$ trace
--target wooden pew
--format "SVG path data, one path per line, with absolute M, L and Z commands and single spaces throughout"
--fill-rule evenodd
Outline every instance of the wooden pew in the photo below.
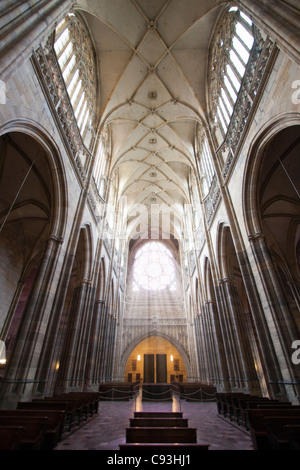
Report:
M 130 421 L 130 427 L 187 427 L 188 425 L 188 420 L 183 418 L 166 418 L 160 417 L 154 418 L 156 417 L 140 418 L 142 417 L 138 418 L 131 418 Z
M 252 439 L 253 445 L 255 450 L 266 449 L 271 449 L 271 448 L 266 427 L 266 423 L 264 418 L 269 417 L 278 417 L 283 415 L 283 410 L 286 418 L 293 417 L 300 417 L 300 410 L 296 409 L 292 406 L 293 407 L 284 410 L 280 409 L 269 409 L 271 408 L 263 409 L 247 409 L 247 417 L 249 425 L 250 434 Z
M 268 437 L 272 450 L 290 450 L 290 445 L 287 433 L 286 432 L 286 426 L 291 425 L 296 425 L 300 426 L 300 415 L 297 417 L 287 417 L 284 415 L 280 416 L 272 417 L 264 417 Z M 286 410 L 281 410 L 282 414 Z
M 24 435 L 25 430 L 23 426 L 8 426 L 10 425 L 2 426 L 0 424 L 0 450 L 19 450 L 21 441 Z
M 225 392 L 223 393 L 217 393 L 216 396 L 217 405 L 218 409 L 218 413 L 223 416 L 223 417 L 240 425 L 244 423 L 244 411 L 247 407 L 247 402 L 260 402 L 264 403 L 270 400 L 269 398 L 256 395 L 252 395 L 247 393 L 239 392 Z
M 129 443 L 197 443 L 196 428 L 175 428 L 153 427 L 146 427 L 136 428 L 126 428 L 126 442 Z
M 5 416 L 1 414 L 0 418 L 0 427 L 24 427 L 24 433 L 20 436 L 19 445 L 19 450 L 42 450 L 45 437 L 46 428 L 48 419 L 47 416 L 23 416 L 17 415 Z M 1 410 L 2 413 L 5 410 Z M 13 409 L 8 411 L 14 411 Z
M 233 411 L 232 404 L 232 400 L 242 398 L 249 397 L 252 395 L 239 392 L 220 392 L 216 394 L 216 402 L 217 400 L 218 413 L 227 419 L 232 420 Z
M 100 393 L 98 392 L 70 392 L 66 393 L 66 398 L 71 397 L 78 398 L 82 400 L 83 401 L 84 417 L 86 420 L 90 417 L 92 417 L 98 413 L 98 408 L 100 397 Z
M 63 394 L 54 395 L 51 397 L 45 397 L 46 400 L 54 401 L 52 400 L 61 401 L 66 401 L 71 406 L 73 403 L 75 410 L 75 414 L 77 421 L 77 425 L 80 425 L 86 418 L 86 403 L 84 398 L 80 396 L 75 396 L 71 394 L 67 393 L 61 393 Z
M 225 397 L 226 411 L 226 418 L 227 418 L 231 421 L 235 422 L 240 425 L 240 417 L 241 413 L 240 404 L 240 400 L 244 401 L 245 400 L 254 400 L 259 399 L 261 398 L 256 396 L 252 396 L 249 394 L 242 394 L 239 393 L 235 394 L 231 394 Z
M 70 418 L 68 414 L 69 413 L 68 406 L 68 402 L 60 402 L 54 401 L 54 402 L 46 400 L 40 399 L 42 400 L 34 400 L 30 402 L 17 402 L 17 410 L 44 410 L 46 415 L 48 411 L 60 411 L 64 412 L 64 416 L 63 421 L 61 428 L 61 438 L 63 438 L 66 432 L 69 432 L 70 428 L 70 423 L 69 425 Z
M 285 425 L 284 428 L 285 433 L 287 437 L 289 444 L 289 449 L 292 450 L 300 450 L 300 425 Z
M 239 398 L 238 401 L 237 410 L 233 410 L 237 415 L 237 419 L 238 419 L 237 423 L 242 426 L 247 430 L 249 430 L 247 415 L 247 410 L 250 408 L 256 408 L 259 406 L 264 407 L 268 407 L 279 403 L 279 400 L 274 399 L 274 400 L 267 397 L 257 397 L 251 396 L 253 397 L 248 397 L 244 399 Z
M 216 394 L 216 398 L 218 414 L 225 417 L 225 393 L 221 392 L 219 392 Z
M 78 425 L 80 420 L 78 414 L 81 412 L 78 409 L 79 403 L 75 400 L 67 400 L 66 396 L 65 398 L 52 397 L 46 397 L 42 399 L 33 399 L 32 402 L 35 403 L 39 403 L 47 405 L 52 404 L 53 408 L 58 405 L 65 406 L 66 420 L 65 418 L 65 431 L 69 432 Z
M 23 418 L 48 418 L 45 422 L 45 434 L 44 439 L 42 445 L 42 450 L 52 450 L 62 438 L 64 422 L 65 412 L 60 410 L 38 410 L 33 408 L 31 409 L 1 410 L 0 411 L 0 420 L 1 424 L 6 418 L 13 418 L 20 421 L 20 425 L 21 425 Z

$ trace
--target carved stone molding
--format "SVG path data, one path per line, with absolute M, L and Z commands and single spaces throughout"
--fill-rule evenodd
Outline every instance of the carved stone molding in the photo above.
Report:
M 74 114 L 56 58 L 52 43 L 52 39 L 50 38 L 44 48 L 41 46 L 33 52 L 32 59 L 34 66 L 41 83 L 44 92 L 47 98 L 49 106 L 57 123 L 66 146 L 72 162 L 83 184 L 86 179 L 86 173 L 84 165 L 91 157 L 90 152 L 84 147 Z
M 264 78 L 268 69 L 268 65 L 275 47 L 274 43 L 268 38 L 264 42 L 257 32 L 251 54 L 239 94 L 235 105 L 234 110 L 221 151 L 228 151 L 227 157 L 223 169 L 223 179 L 225 180 L 228 176 L 236 157 L 239 144 L 245 131 L 248 122 L 250 117 L 251 110 L 260 96 L 260 90 L 263 86 Z
M 147 325 L 147 326 L 156 324 L 163 325 L 172 325 L 170 326 L 186 325 L 187 323 L 185 318 L 163 318 L 154 316 L 150 318 L 124 318 L 123 323 L 124 327 L 129 326 L 143 326 Z
M 210 224 L 212 220 L 221 197 L 221 193 L 218 182 L 216 176 L 214 176 L 208 195 L 205 197 L 204 202 L 208 226 Z

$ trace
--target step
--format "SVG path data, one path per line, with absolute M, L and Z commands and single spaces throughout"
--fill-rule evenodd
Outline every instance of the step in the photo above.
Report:
M 157 418 L 155 417 L 152 417 L 148 418 L 134 418 L 130 419 L 130 426 L 133 427 L 188 427 L 188 419 L 180 418 L 167 418 L 161 417 Z
M 199 451 L 197 450 L 204 451 L 209 450 L 209 444 L 193 443 L 127 443 L 123 444 L 119 444 L 120 450 L 128 450 L 137 449 L 142 451 L 144 450 L 149 451 L 154 450 L 158 453 L 162 452 L 162 454 L 166 452 L 170 452 L 172 451 L 176 452 L 180 451 L 184 452 Z
M 181 418 L 183 417 L 183 413 L 181 412 L 134 412 L 134 417 L 137 418 L 152 418 L 150 417 L 157 418 Z
M 135 427 L 131 428 L 126 428 L 126 443 L 172 443 L 176 442 L 181 443 L 197 443 L 197 428 L 189 428 L 183 427 L 179 428 L 157 427 Z

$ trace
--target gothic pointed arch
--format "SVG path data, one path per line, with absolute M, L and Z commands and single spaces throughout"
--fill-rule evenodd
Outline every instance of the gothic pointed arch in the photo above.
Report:
M 272 330 L 271 338 L 268 343 L 270 350 L 276 352 L 277 360 L 281 367 L 283 375 L 290 378 L 297 374 L 289 357 L 292 342 L 299 336 L 300 324 L 298 301 L 299 285 L 296 274 L 299 270 L 299 260 L 298 256 L 300 217 L 299 194 L 295 182 L 299 180 L 299 172 L 298 157 L 300 142 L 300 122 L 299 115 L 295 113 L 289 113 L 275 117 L 267 123 L 254 141 L 249 150 L 243 188 L 244 192 L 243 197 L 244 218 L 250 245 L 259 275 L 263 283 L 264 315 Z M 287 394 L 292 401 L 297 393 L 297 383 L 293 386 L 285 386 L 285 390 L 275 392 Z M 271 356 L 266 356 L 270 361 L 275 359 Z M 275 303 L 270 300 L 276 297 Z M 280 344 L 276 339 L 280 336 Z M 280 388 L 280 378 L 278 388 Z
M 188 376 L 191 369 L 190 359 L 187 353 L 180 343 L 173 337 L 157 330 L 153 329 L 146 333 L 135 338 L 128 346 L 124 351 L 122 355 L 120 368 L 121 374 L 123 371 L 123 377 L 125 370 L 126 364 L 132 352 L 138 345 L 140 343 L 148 338 L 155 337 L 159 337 L 164 339 L 173 345 L 177 349 L 181 356 L 184 362 L 184 363 Z
M 37 339 L 40 329 L 33 328 L 34 320 L 46 330 L 49 320 L 49 312 L 46 301 L 51 301 L 52 295 L 41 296 L 47 280 L 53 279 L 53 270 L 63 242 L 67 212 L 67 187 L 64 168 L 59 149 L 45 130 L 35 122 L 28 120 L 13 120 L 4 124 L 0 129 L 1 161 L 0 176 L 1 198 L 0 216 L 1 262 L 1 283 L 5 292 L 2 298 L 2 305 L 0 333 L 7 348 L 7 362 L 4 374 L 23 376 L 30 367 L 38 377 L 39 371 L 39 364 L 28 351 L 28 347 L 33 351 L 37 346 Z M 6 390 L 8 398 L 11 393 L 19 393 L 23 386 L 18 387 L 6 385 L 11 391 Z M 24 344 L 21 337 L 32 336 L 32 345 Z

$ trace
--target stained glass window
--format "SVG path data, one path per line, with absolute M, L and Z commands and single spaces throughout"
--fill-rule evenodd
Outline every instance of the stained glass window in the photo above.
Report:
M 152 242 L 145 243 L 138 251 L 135 258 L 133 266 L 133 279 L 135 287 L 141 287 L 148 290 L 161 290 L 168 287 L 171 290 L 175 290 L 175 267 L 173 255 L 161 242 Z

